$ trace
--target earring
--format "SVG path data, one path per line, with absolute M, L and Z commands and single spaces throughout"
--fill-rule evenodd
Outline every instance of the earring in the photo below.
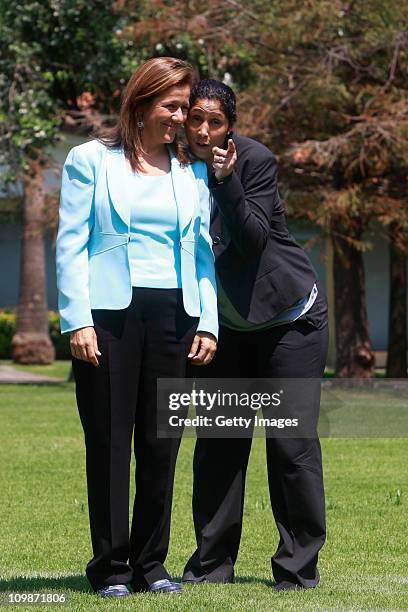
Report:
M 142 118 L 138 119 L 137 124 L 137 126 L 141 131 L 144 127 L 144 123 Z

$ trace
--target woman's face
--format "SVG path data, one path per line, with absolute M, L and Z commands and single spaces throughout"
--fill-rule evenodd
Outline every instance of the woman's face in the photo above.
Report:
M 196 157 L 206 162 L 211 162 L 213 158 L 212 148 L 215 146 L 223 148 L 225 139 L 230 127 L 228 120 L 222 108 L 221 102 L 216 99 L 209 99 L 205 98 L 196 100 L 189 110 L 187 121 L 185 126 L 186 130 L 186 134 L 191 150 Z
M 189 84 L 171 87 L 154 98 L 152 102 L 143 112 L 143 141 L 145 145 L 154 146 L 173 142 L 174 139 L 181 125 L 186 121 L 189 104 L 190 87 Z

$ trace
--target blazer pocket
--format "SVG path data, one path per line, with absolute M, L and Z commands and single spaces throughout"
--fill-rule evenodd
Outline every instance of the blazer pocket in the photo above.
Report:
M 98 232 L 92 234 L 90 241 L 89 248 L 89 252 L 90 256 L 97 255 L 101 253 L 123 245 L 128 243 L 131 237 L 127 234 L 107 233 Z

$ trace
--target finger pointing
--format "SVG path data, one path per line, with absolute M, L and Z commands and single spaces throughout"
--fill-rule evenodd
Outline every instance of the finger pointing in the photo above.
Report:
M 229 139 L 228 142 L 228 148 L 227 150 L 229 154 L 231 154 L 235 153 L 236 150 L 235 145 L 232 139 Z

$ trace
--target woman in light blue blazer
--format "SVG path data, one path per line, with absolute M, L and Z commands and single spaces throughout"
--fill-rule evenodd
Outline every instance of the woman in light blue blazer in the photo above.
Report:
M 215 351 L 218 330 L 216 287 L 209 229 L 209 198 L 206 169 L 204 162 L 188 163 L 177 141 L 177 131 L 186 118 L 193 69 L 183 61 L 172 58 L 155 58 L 144 63 L 131 78 L 124 92 L 118 124 L 95 139 L 71 150 L 64 165 L 57 244 L 57 274 L 62 334 L 70 332 L 78 408 L 85 436 L 88 497 L 93 556 L 87 567 L 87 576 L 94 590 L 104 597 L 129 595 L 130 588 L 136 591 L 179 593 L 181 586 L 172 580 L 164 566 L 168 547 L 173 482 L 179 440 L 157 438 L 156 378 L 184 377 L 188 360 L 195 365 L 209 364 Z M 136 461 L 136 493 L 130 536 L 128 517 L 131 443 L 133 432 Z

